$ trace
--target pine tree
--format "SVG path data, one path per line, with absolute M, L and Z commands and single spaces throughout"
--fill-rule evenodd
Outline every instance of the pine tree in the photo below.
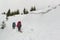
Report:
M 30 11 L 33 11 L 33 7 L 31 7 Z
M 24 14 L 28 14 L 28 11 L 24 8 L 23 12 Z
M 19 14 L 19 10 L 17 10 L 17 14 Z
M 36 11 L 36 7 L 34 6 L 33 10 Z
M 31 7 L 30 11 L 36 11 L 36 7 L 34 6 L 35 7 Z
M 10 9 L 9 9 L 6 15 L 8 17 L 10 14 Z

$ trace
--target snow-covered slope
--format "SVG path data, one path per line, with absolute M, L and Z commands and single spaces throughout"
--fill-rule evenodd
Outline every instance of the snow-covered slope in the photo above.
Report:
M 60 7 L 59 6 L 55 9 L 47 13 L 47 14 L 31 14 L 30 13 L 26 15 L 16 15 L 16 16 L 9 17 L 9 20 L 4 22 L 6 22 L 6 28 L 4 30 L 0 29 L 0 40 L 60 40 Z M 12 29 L 12 22 L 16 22 L 17 23 L 17 21 L 19 21 L 19 20 L 22 21 L 22 31 L 23 31 L 23 33 L 21 33 L 17 31 L 17 28 L 14 29 Z M 3 19 L 1 19 L 1 17 L 3 17 L 3 16 L 0 17 L 1 20 L 4 20 L 4 18 Z M 45 10 L 45 11 L 47 11 Z M 43 10 L 42 10 L 43 11 Z M 38 13 L 38 12 L 37 12 Z M 1 22 L 1 21 L 0 21 Z M 1 23 L 0 23 L 1 24 Z M 0 26 L 1 27 L 1 26 Z

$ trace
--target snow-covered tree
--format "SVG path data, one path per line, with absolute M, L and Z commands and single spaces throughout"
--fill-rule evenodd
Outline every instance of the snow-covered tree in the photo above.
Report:
M 31 7 L 30 11 L 36 11 L 36 7 L 34 6 L 35 7 Z
M 6 26 L 5 22 L 3 21 L 1 25 L 2 25 L 1 29 L 4 29 Z
M 24 8 L 23 12 L 24 14 L 28 14 L 28 11 Z

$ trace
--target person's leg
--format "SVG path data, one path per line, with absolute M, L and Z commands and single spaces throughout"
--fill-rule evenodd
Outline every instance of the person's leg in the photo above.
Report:
M 20 25 L 20 29 L 21 31 L 21 27 Z
M 21 27 L 20 25 L 20 32 L 22 32 Z
M 15 29 L 15 26 L 13 26 L 13 29 Z
M 20 31 L 20 27 L 18 27 L 18 31 Z
M 19 27 L 18 30 L 19 32 Z
M 21 29 L 21 25 L 18 29 L 18 31 L 22 32 Z

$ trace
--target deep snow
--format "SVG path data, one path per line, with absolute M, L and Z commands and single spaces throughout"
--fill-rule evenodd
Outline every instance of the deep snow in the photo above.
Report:
M 0 28 L 1 26 L 2 21 L 5 21 L 6 25 L 6 28 L 4 30 L 0 29 L 0 40 L 60 40 L 60 6 L 59 2 L 60 4 L 60 0 L 17 0 L 19 1 L 15 0 L 0 0 Z M 10 19 L 7 21 L 6 22 L 6 18 L 5 20 L 6 16 L 1 14 L 1 13 L 6 12 L 7 12 L 7 11 L 10 7 L 11 11 L 13 11 L 19 9 L 22 14 L 22 12 L 23 8 L 27 8 L 25 9 L 30 10 L 31 6 L 34 6 L 35 5 L 37 9 L 37 11 L 29 12 L 29 14 L 25 15 L 16 15 L 8 18 Z M 20 29 L 24 32 L 22 33 L 21 33 L 17 31 L 17 27 L 14 29 L 12 29 L 12 22 L 16 22 L 17 23 L 19 21 L 23 22 L 22 23 L 22 29 Z
M 8 21 L 5 20 L 5 17 L 3 17 L 4 15 L 3 16 L 1 15 L 0 19 L 1 19 L 1 21 L 0 22 L 2 22 L 3 19 L 6 22 L 6 28 L 4 30 L 0 29 L 0 40 L 60 40 L 60 6 L 57 6 L 57 8 L 56 9 L 54 9 L 52 7 L 51 8 L 46 8 L 46 9 L 53 9 L 52 10 L 45 14 L 42 14 L 43 13 L 37 14 L 37 13 L 39 13 L 38 11 L 32 12 L 26 15 L 16 15 L 16 16 L 9 17 L 9 20 Z M 12 22 L 16 22 L 19 21 L 19 20 L 22 21 L 22 31 L 23 31 L 23 33 L 21 33 L 17 31 L 17 28 L 14 29 L 12 29 Z M 43 12 L 43 10 L 40 10 L 41 12 Z M 44 10 L 46 12 L 47 10 L 44 9 Z M 35 12 L 38 12 L 35 14 Z M 34 14 L 31 14 L 31 13 L 34 13 Z M 2 16 L 3 18 L 1 19 Z M 0 24 L 2 24 L 0 23 Z M 1 27 L 1 26 L 0 27 Z

